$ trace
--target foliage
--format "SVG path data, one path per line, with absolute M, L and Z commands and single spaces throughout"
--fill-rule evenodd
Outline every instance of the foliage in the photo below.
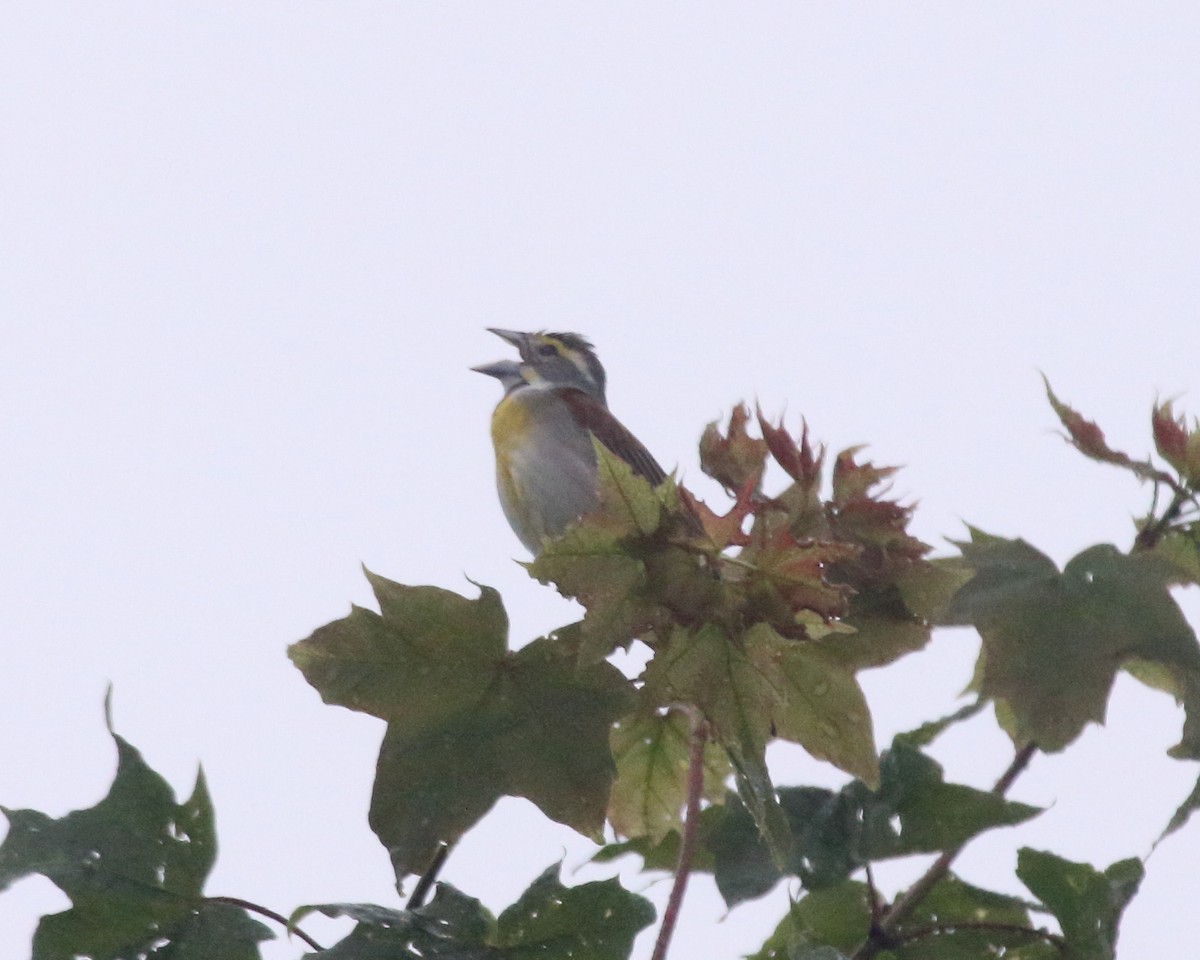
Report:
M 1089 723 L 1103 723 L 1114 678 L 1122 670 L 1175 697 L 1186 711 L 1175 759 L 1200 760 L 1200 645 L 1170 591 L 1200 581 L 1200 429 L 1163 403 L 1152 411 L 1151 434 L 1162 464 L 1114 450 L 1096 425 L 1059 400 L 1046 385 L 1050 401 L 1074 447 L 1153 486 L 1154 499 L 1126 551 L 1107 543 L 1086 548 L 1061 569 L 1028 542 L 970 531 L 953 556 L 937 558 L 907 531 L 912 509 L 887 493 L 894 468 L 875 466 L 855 447 L 835 455 L 757 414 L 757 436 L 744 406 L 703 432 L 701 465 L 729 494 L 724 506 L 705 505 L 670 479 L 654 488 L 599 444 L 600 505 L 528 563 L 530 575 L 583 605 L 582 620 L 511 650 L 501 598 L 487 586 L 473 599 L 433 586 L 406 586 L 367 572 L 380 611 L 357 608 L 290 647 L 289 657 L 325 701 L 386 722 L 368 818 L 401 882 L 421 877 L 407 904 L 323 904 L 300 907 L 289 920 L 254 904 L 203 894 L 216 854 L 214 815 L 202 773 L 182 804 L 134 748 L 114 732 L 119 765 L 109 794 L 95 806 L 55 820 L 32 810 L 5 811 L 11 825 L 0 851 L 0 890 L 30 874 L 44 874 L 71 898 L 71 909 L 42 919 L 33 942 L 34 958 L 254 958 L 270 931 L 246 911 L 283 922 L 319 956 L 355 960 L 430 956 L 498 960 L 532 957 L 624 958 L 655 911 L 613 880 L 564 887 L 552 866 L 499 917 L 445 882 L 425 897 L 448 850 L 503 796 L 520 796 L 599 844 L 596 863 L 635 853 L 647 871 L 675 870 L 679 896 L 688 870 L 709 875 L 731 908 L 788 880 L 795 900 L 755 958 L 968 958 L 1108 960 L 1115 956 L 1120 917 L 1141 883 L 1144 865 L 1135 858 L 1100 869 L 1027 848 L 1018 852 L 1016 874 L 1030 901 L 972 886 L 949 869 L 960 849 L 984 831 L 1018 826 L 1041 811 L 1005 796 L 1035 752 L 1067 750 Z M 858 674 L 919 650 L 941 625 L 970 625 L 982 640 L 974 680 L 976 703 L 896 737 L 881 755 Z M 1017 754 L 992 791 L 954 783 L 925 750 L 937 735 L 990 705 Z M 847 775 L 840 790 L 773 783 L 765 751 L 776 739 L 794 743 Z M 918 881 L 887 904 L 873 885 L 872 863 L 922 853 L 938 857 Z M 355 922 L 345 939 L 323 950 L 303 934 L 302 922 L 314 912 Z M 625 677 L 608 658 L 636 641 L 648 654 L 640 675 Z M 1200 782 L 1162 833 L 1180 829 L 1200 803 Z M 765 493 L 768 474 L 786 478 L 778 493 Z

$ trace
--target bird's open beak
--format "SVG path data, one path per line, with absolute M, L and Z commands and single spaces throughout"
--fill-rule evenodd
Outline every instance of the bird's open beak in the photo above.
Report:
M 515 347 L 523 353 L 528 343 L 529 337 L 528 333 L 497 328 L 487 328 L 488 331 L 496 335 Z
M 520 375 L 520 365 L 513 361 L 503 360 L 487 364 L 471 367 L 472 371 L 503 380 L 507 378 Z

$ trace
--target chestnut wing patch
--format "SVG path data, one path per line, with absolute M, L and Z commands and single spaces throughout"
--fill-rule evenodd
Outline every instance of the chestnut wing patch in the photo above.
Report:
M 633 471 L 647 480 L 651 485 L 656 486 L 666 478 L 666 473 L 642 443 L 612 415 L 604 405 L 584 392 L 568 388 L 557 391 L 577 423 L 588 430 L 609 450 L 631 466 Z

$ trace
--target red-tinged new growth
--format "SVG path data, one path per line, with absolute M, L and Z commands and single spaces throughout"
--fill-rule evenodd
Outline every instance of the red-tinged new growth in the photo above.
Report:
M 1152 426 L 1156 448 L 1161 456 L 1177 471 L 1185 485 L 1195 488 L 1200 486 L 1200 420 L 1193 418 L 1193 429 L 1188 429 L 1185 416 L 1175 417 L 1171 400 L 1155 407 L 1152 413 Z
M 706 535 L 719 552 L 731 546 L 744 547 L 751 541 L 744 528 L 746 519 L 753 514 L 756 507 L 755 497 L 758 478 L 749 477 L 737 492 L 734 503 L 729 512 L 723 515 L 718 514 L 684 488 L 679 488 L 680 497 L 687 507 L 700 521 Z
M 773 426 L 758 407 L 756 409 L 757 419 L 771 455 L 792 479 L 805 488 L 815 490 L 820 481 L 825 452 L 823 445 L 815 455 L 809 442 L 807 421 L 802 419 L 801 439 L 798 444 L 782 426 Z
M 1048 399 L 1068 435 L 1066 439 L 1082 453 L 1090 458 L 1123 467 L 1143 479 L 1165 483 L 1170 486 L 1175 486 L 1175 480 L 1146 460 L 1140 461 L 1110 447 L 1098 425 L 1059 400 L 1050 386 L 1048 379 L 1043 376 Z
M 745 428 L 750 416 L 744 404 L 733 408 L 725 434 L 721 433 L 716 422 L 711 423 L 705 428 L 700 443 L 700 457 L 702 470 L 722 484 L 731 495 L 749 482 L 754 490 L 760 483 L 765 467 L 768 445 L 765 439 L 750 437 Z

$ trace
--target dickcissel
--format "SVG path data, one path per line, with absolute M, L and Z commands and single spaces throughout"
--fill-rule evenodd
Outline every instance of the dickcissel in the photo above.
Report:
M 518 349 L 520 361 L 506 360 L 471 368 L 499 380 L 505 391 L 491 418 L 491 434 L 495 450 L 497 485 L 502 508 L 516 535 L 531 553 L 537 556 L 545 539 L 560 536 L 569 524 L 597 505 L 597 467 L 593 437 L 655 487 L 662 482 L 667 474 L 641 442 L 610 413 L 605 396 L 606 374 L 589 341 L 577 333 L 525 332 L 488 328 L 492 332 Z

